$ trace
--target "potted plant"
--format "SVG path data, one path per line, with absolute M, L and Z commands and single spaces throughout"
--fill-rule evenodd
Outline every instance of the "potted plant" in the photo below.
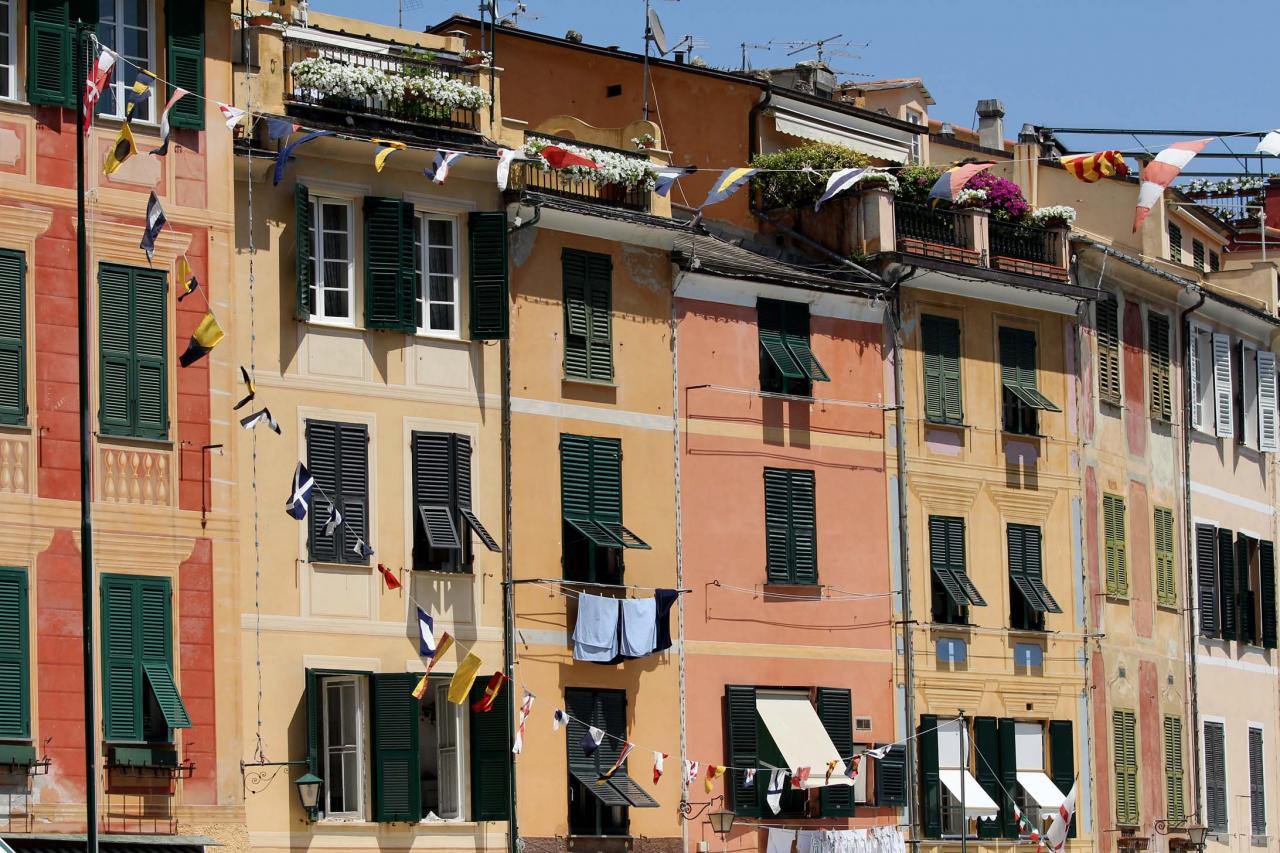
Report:
M 461 54 L 461 59 L 463 64 L 467 66 L 473 66 L 486 65 L 491 62 L 492 56 L 486 51 L 478 49 L 470 48 L 465 50 Z
M 270 26 L 279 24 L 283 22 L 282 16 L 277 12 L 273 10 L 264 10 L 247 15 L 247 26 Z
M 1073 224 L 1077 215 L 1074 208 L 1064 205 L 1053 205 L 1037 209 L 1030 214 L 1029 219 L 1032 224 L 1044 228 L 1070 228 Z

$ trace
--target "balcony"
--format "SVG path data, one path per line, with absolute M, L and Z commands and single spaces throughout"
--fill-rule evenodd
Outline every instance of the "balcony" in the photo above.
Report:
M 1064 249 L 1066 233 L 1065 229 L 1047 229 L 1029 225 L 1017 224 L 991 219 L 988 224 L 991 266 L 1005 271 L 1049 278 L 1067 279 Z
M 895 231 L 898 251 L 973 265 L 977 265 L 980 259 L 978 252 L 974 250 L 973 218 L 962 211 L 943 210 L 898 202 L 895 206 Z
M 646 184 L 599 183 L 587 169 L 573 168 L 557 170 L 543 168 L 538 162 L 515 162 L 513 166 L 508 188 L 647 213 L 650 208 L 651 191 Z M 597 155 L 597 161 L 606 158 L 622 158 L 640 164 L 649 163 L 645 153 L 583 142 L 576 139 L 546 134 L 530 134 L 526 137 L 552 144 L 568 145 L 588 156 Z

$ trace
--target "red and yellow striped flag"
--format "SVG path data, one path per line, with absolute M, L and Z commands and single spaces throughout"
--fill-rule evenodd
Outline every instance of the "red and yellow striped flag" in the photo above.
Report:
M 1130 171 L 1119 150 L 1107 150 L 1088 154 L 1071 155 L 1059 158 L 1059 162 L 1075 177 L 1082 181 L 1092 183 L 1104 177 L 1115 175 L 1125 177 Z
M 479 713 L 491 711 L 494 702 L 507 678 L 501 671 L 496 671 L 491 677 L 487 684 L 482 698 L 472 704 L 472 710 Z

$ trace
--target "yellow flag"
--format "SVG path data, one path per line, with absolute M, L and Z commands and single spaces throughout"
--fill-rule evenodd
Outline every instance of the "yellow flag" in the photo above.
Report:
M 189 341 L 188 347 L 179 360 L 182 367 L 186 367 L 208 354 L 224 337 L 224 333 L 212 313 L 206 313 L 204 317 L 193 333 Z
M 380 139 L 374 139 L 373 142 L 380 146 L 375 156 L 375 165 L 376 171 L 380 173 L 383 169 L 387 159 L 393 152 L 406 150 L 407 146 L 405 143 L 396 141 Z
M 429 676 L 425 673 L 412 691 L 412 695 L 416 700 L 421 700 L 425 692 L 428 685 Z
M 462 704 L 466 701 L 474 679 L 482 664 L 482 660 L 473 653 L 468 653 L 451 679 L 448 694 L 448 700 L 455 704 Z
M 103 166 L 103 174 L 108 175 L 113 174 L 128 158 L 135 154 L 137 150 L 135 141 L 129 123 L 121 124 L 120 131 L 114 144 L 107 156 Z

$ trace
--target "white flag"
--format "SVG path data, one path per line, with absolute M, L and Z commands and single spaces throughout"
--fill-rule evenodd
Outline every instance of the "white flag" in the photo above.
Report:
M 1273 130 L 1265 135 L 1258 143 L 1254 152 L 1271 156 L 1280 157 L 1280 130 Z
M 1044 844 L 1052 851 L 1060 851 L 1064 848 L 1070 826 L 1075 813 L 1077 793 L 1077 787 L 1075 783 L 1054 815 L 1051 824 L 1044 837 Z

